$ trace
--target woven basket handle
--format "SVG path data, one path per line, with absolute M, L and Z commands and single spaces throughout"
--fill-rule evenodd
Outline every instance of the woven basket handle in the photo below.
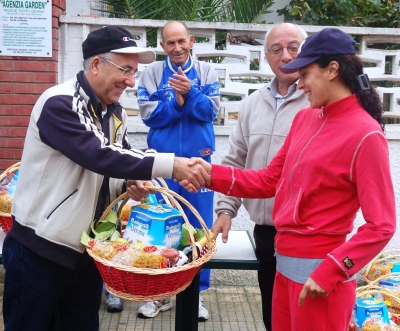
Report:
M 392 306 L 396 305 L 400 307 L 400 299 L 391 291 L 385 288 L 378 286 L 372 286 L 369 288 L 364 289 L 361 291 L 357 291 L 356 296 L 357 298 L 361 298 L 367 296 L 365 295 L 374 294 L 381 294 L 390 297 L 392 300 Z
M 167 197 L 173 206 L 177 208 L 180 212 L 185 222 L 189 225 L 191 225 L 184 211 L 176 199 L 177 199 L 188 207 L 194 215 L 198 218 L 199 222 L 203 229 L 207 240 L 207 244 L 208 248 L 212 248 L 214 244 L 210 236 L 209 231 L 203 219 L 196 209 L 185 199 L 178 194 L 172 191 L 165 187 L 155 186 L 146 186 L 146 190 L 147 189 L 153 192 L 159 192 Z M 129 198 L 126 192 L 117 197 L 114 201 L 113 200 L 103 213 L 99 221 L 104 219 L 116 204 L 121 200 L 123 200 L 117 212 L 118 218 L 123 207 L 129 199 Z M 192 253 L 193 258 L 195 261 L 198 257 L 197 250 L 195 243 L 194 234 L 190 226 L 188 228 L 193 252 Z
M 0 182 L 5 178 L 8 172 L 14 172 L 18 170 L 20 166 L 20 162 L 18 162 L 6 169 L 4 171 L 1 175 L 0 173 Z
M 364 270 L 364 276 L 366 279 L 371 268 L 374 263 L 379 262 L 392 258 L 400 258 L 400 249 L 391 249 L 389 250 L 383 251 L 377 255 L 374 259 L 370 261 Z M 386 256 L 382 257 L 380 256 L 384 255 Z M 394 253 L 399 253 L 397 254 L 392 254 Z

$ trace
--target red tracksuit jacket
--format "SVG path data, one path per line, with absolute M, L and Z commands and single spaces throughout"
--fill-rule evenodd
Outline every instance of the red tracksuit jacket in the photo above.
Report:
M 212 184 L 209 188 L 227 195 L 250 198 L 265 198 L 275 196 L 273 219 L 278 232 L 275 241 L 275 248 L 279 254 L 294 257 L 326 259 L 310 276 L 326 291 L 330 292 L 336 284 L 350 278 L 361 269 L 384 248 L 394 234 L 396 223 L 395 201 L 390 169 L 387 140 L 379 124 L 360 105 L 356 96 L 352 95 L 320 109 L 305 108 L 297 114 L 285 143 L 268 167 L 261 170 L 244 170 L 216 165 L 212 166 Z M 366 223 L 359 228 L 356 234 L 346 241 L 346 237 L 353 229 L 353 225 L 356 214 L 360 206 Z

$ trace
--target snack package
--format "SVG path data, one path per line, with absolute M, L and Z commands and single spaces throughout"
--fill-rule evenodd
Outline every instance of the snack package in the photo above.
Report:
M 377 300 L 377 298 L 357 298 L 355 304 L 353 308 L 352 318 L 352 322 L 357 326 L 359 331 L 369 331 L 380 330 L 381 325 L 385 326 L 390 325 L 390 321 L 387 307 L 385 303 L 381 300 Z
M 6 213 L 11 213 L 12 202 L 14 197 L 4 191 L 2 192 L 0 192 L 0 211 Z
M 130 199 L 129 199 L 124 206 L 121 211 L 119 217 L 121 222 L 128 222 L 129 217 L 132 207 L 140 204 L 140 202 Z
M 133 207 L 130 213 L 128 222 L 124 232 L 123 237 L 132 241 L 139 240 L 149 245 L 174 247 L 178 244 L 182 234 L 182 225 L 184 221 L 179 211 L 176 209 L 164 204 L 143 203 Z
M 164 259 L 159 250 L 156 246 L 147 246 L 142 249 L 142 250 L 138 255 L 134 261 L 132 266 L 139 268 L 152 268 L 157 269 L 162 268 L 166 268 L 167 266 Z
M 133 266 L 134 262 L 139 254 L 141 252 L 140 251 L 134 248 L 130 247 L 128 247 L 128 249 L 123 251 L 119 251 L 116 255 L 111 258 L 111 261 L 125 266 Z
M 176 265 L 181 257 L 178 250 L 171 247 L 167 247 L 162 249 L 161 250 L 161 255 L 163 256 L 166 263 L 168 267 L 171 267 Z
M 88 242 L 89 246 L 90 247 L 91 247 L 94 253 L 100 257 L 105 259 L 110 260 L 116 255 L 120 252 L 126 251 L 128 249 L 129 245 L 124 242 L 116 241 L 105 241 L 94 239 L 93 239 Z
M 392 273 L 391 272 L 391 266 L 390 266 L 384 261 L 380 261 L 382 262 L 377 262 L 373 263 L 368 273 L 367 278 L 372 281 L 384 275 Z
M 13 197 L 17 182 L 19 173 L 19 171 L 14 172 L 16 173 L 8 172 L 5 177 L 0 183 L 0 211 L 6 213 L 11 213 L 11 209 L 12 205 Z

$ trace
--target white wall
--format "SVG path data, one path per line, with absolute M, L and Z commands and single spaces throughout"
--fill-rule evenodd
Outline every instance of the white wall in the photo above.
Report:
M 66 3 L 66 11 L 67 15 L 74 16 L 89 16 L 91 13 L 91 0 L 67 0 Z

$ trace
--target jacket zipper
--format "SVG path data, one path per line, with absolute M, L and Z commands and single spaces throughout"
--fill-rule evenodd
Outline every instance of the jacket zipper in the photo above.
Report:
M 54 212 L 67 200 L 72 196 L 79 190 L 77 188 L 75 189 L 63 200 L 55 207 L 47 217 L 48 220 Z
M 278 218 L 277 216 L 276 223 L 283 215 L 287 207 L 288 206 L 292 196 L 292 184 L 293 174 L 297 165 L 301 158 L 304 152 L 313 139 L 315 138 L 322 129 L 326 122 L 328 118 L 326 115 L 325 119 L 318 130 L 307 142 L 303 147 L 299 154 L 297 158 L 297 160 L 290 172 L 289 183 L 290 191 L 289 189 L 290 194 L 288 199 L 284 207 L 282 212 Z M 322 111 L 323 116 L 324 116 L 323 112 L 323 108 Z
M 274 130 L 274 127 L 276 122 L 277 114 L 279 112 L 275 111 L 274 120 L 273 118 L 273 123 L 270 133 L 270 137 L 267 149 L 266 158 L 264 163 L 266 167 L 269 164 L 267 163 L 270 150 L 271 143 Z

